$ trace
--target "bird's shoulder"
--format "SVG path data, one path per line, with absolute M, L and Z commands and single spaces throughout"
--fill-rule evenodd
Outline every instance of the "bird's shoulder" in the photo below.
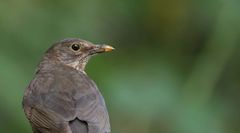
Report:
M 90 94 L 93 95 L 97 95 L 98 91 L 98 89 L 96 85 L 93 80 L 88 77 L 84 72 L 79 71 L 67 66 L 55 66 L 53 69 L 41 71 L 37 72 L 35 76 L 28 86 L 25 91 L 24 98 L 24 99 L 28 99 L 32 102 L 36 103 L 37 102 L 42 101 L 49 97 L 49 98 L 53 99 L 54 97 L 57 98 L 65 99 L 64 101 L 70 100 L 71 101 L 76 100 L 83 96 Z

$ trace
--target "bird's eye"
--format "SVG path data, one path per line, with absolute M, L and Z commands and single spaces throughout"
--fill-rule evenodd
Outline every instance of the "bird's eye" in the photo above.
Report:
M 80 49 L 80 45 L 78 44 L 72 44 L 71 48 L 75 51 L 78 51 Z

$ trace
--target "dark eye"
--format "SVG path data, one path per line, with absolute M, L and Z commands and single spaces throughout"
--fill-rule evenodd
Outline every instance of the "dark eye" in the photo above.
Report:
M 78 44 L 72 44 L 71 48 L 75 51 L 78 51 L 80 49 L 80 45 Z

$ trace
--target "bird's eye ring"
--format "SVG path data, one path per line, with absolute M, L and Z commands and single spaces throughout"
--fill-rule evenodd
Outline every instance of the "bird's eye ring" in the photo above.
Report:
M 80 45 L 78 44 L 72 44 L 71 46 L 72 50 L 77 51 L 80 49 Z

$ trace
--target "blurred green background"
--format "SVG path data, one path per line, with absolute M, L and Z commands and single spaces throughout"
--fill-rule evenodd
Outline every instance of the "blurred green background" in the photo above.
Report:
M 24 115 L 21 103 L 24 90 L 34 75 L 36 66 L 43 54 L 53 42 L 69 37 L 75 37 L 85 39 L 97 43 L 107 43 L 112 45 L 116 48 L 115 52 L 100 55 L 92 58 L 87 67 L 87 73 L 98 85 L 105 98 L 109 111 L 113 133 L 240 133 L 240 15 L 240 0 L 194 0 L 190 1 L 166 0 L 72 0 L 65 1 L 33 0 L 0 0 L 0 7 L 0 123 L 0 133 L 30 133 L 31 129 Z

